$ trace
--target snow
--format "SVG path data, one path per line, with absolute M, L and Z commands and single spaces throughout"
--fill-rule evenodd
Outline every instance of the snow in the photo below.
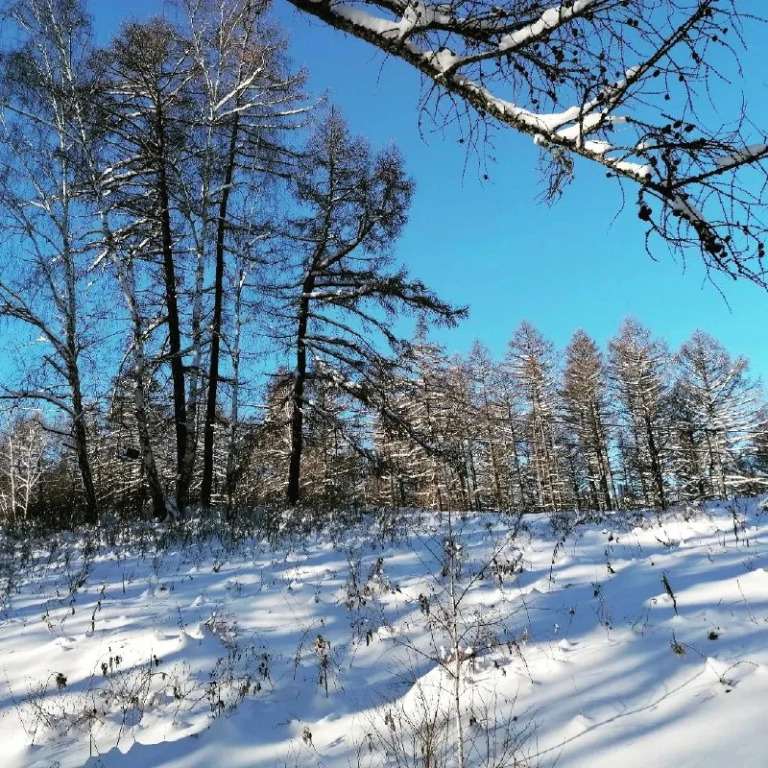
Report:
M 750 161 L 761 156 L 768 155 L 768 144 L 762 143 L 749 145 L 741 150 L 718 159 L 716 164 L 718 168 L 726 169 L 738 164 Z
M 577 0 L 571 5 L 559 4 L 545 10 L 535 22 L 520 28 L 511 33 L 505 35 L 501 38 L 498 49 L 501 53 L 518 48 L 567 22 L 574 16 L 584 11 L 596 1 L 594 0 Z
M 407 47 L 415 52 L 424 53 L 419 49 L 409 44 L 404 39 L 416 29 L 437 22 L 445 23 L 451 19 L 440 10 L 440 6 L 426 5 L 415 0 L 408 4 L 400 20 L 394 21 L 381 18 L 355 7 L 338 4 L 333 7 L 334 14 L 349 21 L 358 26 L 385 37 L 393 37 L 398 40 L 405 41 Z
M 425 52 L 426 57 L 438 72 L 443 73 L 460 63 L 461 59 L 454 54 L 450 49 L 443 48 L 436 52 Z
M 679 195 L 676 195 L 673 202 L 672 209 L 679 212 L 688 220 L 692 222 L 704 222 L 706 221 L 702 212 L 695 206 Z
M 652 170 L 651 165 L 637 163 L 629 161 L 611 159 L 610 162 L 611 166 L 616 169 L 634 176 L 640 180 L 646 179 L 651 176 Z
M 350 525 L 337 518 L 314 533 L 301 528 L 301 515 L 285 516 L 269 528 L 283 533 L 241 535 L 222 540 L 223 522 L 181 521 L 173 530 L 153 525 L 29 539 L 0 533 L 0 727 L 4 767 L 51 766 L 298 766 L 398 765 L 393 756 L 436 711 L 451 712 L 452 671 L 459 667 L 468 766 L 489 764 L 478 752 L 480 744 L 501 750 L 501 736 L 515 736 L 521 764 L 575 768 L 763 766 L 768 743 L 762 712 L 768 689 L 768 517 L 765 499 L 750 499 L 655 514 L 613 513 L 574 525 L 573 515 L 527 515 L 515 536 L 511 519 L 495 513 L 470 513 L 452 518 L 419 511 L 364 517 Z M 453 719 L 437 720 L 443 766 L 456 765 Z M 455 569 L 459 611 L 451 613 L 451 571 Z M 451 614 L 462 636 L 457 650 L 450 639 Z

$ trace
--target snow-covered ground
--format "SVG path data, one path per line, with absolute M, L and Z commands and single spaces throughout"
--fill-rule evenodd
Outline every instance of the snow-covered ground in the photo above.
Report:
M 320 533 L 241 538 L 227 543 L 206 533 L 172 541 L 161 528 L 95 536 L 63 535 L 44 541 L 0 539 L 0 757 L 2 766 L 171 766 L 175 768 L 247 766 L 455 766 L 459 758 L 454 699 L 457 672 L 466 765 L 600 767 L 766 766 L 768 749 L 765 708 L 768 694 L 768 516 L 753 499 L 655 515 L 612 515 L 601 521 L 570 526 L 568 517 L 524 516 L 518 529 L 510 518 L 489 513 L 452 517 L 413 512 L 397 523 L 367 517 L 345 531 L 338 521 Z M 450 634 L 461 636 L 458 658 Z

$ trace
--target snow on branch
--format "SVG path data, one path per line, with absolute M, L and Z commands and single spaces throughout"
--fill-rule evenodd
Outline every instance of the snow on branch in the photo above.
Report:
M 755 135 L 745 111 L 717 117 L 724 100 L 715 90 L 733 87 L 742 73 L 739 60 L 745 27 L 766 21 L 731 0 L 680 0 L 672 4 L 651 0 L 453 0 L 432 4 L 414 0 L 289 0 L 294 6 L 411 64 L 424 76 L 427 87 L 423 108 L 440 122 L 464 117 L 471 145 L 478 148 L 478 124 L 503 125 L 526 135 L 554 157 L 579 156 L 604 167 L 607 176 L 636 184 L 638 217 L 676 249 L 697 248 L 707 267 L 768 286 L 763 260 L 766 225 L 761 218 L 766 201 L 766 136 Z M 549 188 L 553 196 L 571 175 L 564 172 Z

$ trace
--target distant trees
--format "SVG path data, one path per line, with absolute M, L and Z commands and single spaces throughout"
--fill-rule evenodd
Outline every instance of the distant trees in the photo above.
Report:
M 652 0 L 490 0 L 423 2 L 400 0 L 289 0 L 293 5 L 340 30 L 356 36 L 413 66 L 425 77 L 427 98 L 438 102 L 431 114 L 447 122 L 463 122 L 469 143 L 479 144 L 489 125 L 502 125 L 534 139 L 548 163 L 549 196 L 557 196 L 574 174 L 575 158 L 583 158 L 604 167 L 606 175 L 631 184 L 637 191 L 637 213 L 651 234 L 659 235 L 675 248 L 695 247 L 707 267 L 766 286 L 768 278 L 764 265 L 767 142 L 741 106 L 729 117 L 701 107 L 716 93 L 719 80 L 728 83 L 744 78 L 739 60 L 746 44 L 741 34 L 747 28 L 758 31 L 766 16 L 733 0 L 682 0 L 665 4 Z
M 422 344 L 422 365 L 410 388 L 400 385 L 398 403 L 431 442 L 429 451 L 413 437 L 377 426 L 374 432 L 377 450 L 397 469 L 371 484 L 372 498 L 402 506 L 426 506 L 438 509 L 500 508 L 521 511 L 583 509 L 661 508 L 681 502 L 749 493 L 767 487 L 765 394 L 749 376 L 746 361 L 732 358 L 717 340 L 698 331 L 674 354 L 637 321 L 628 319 L 609 343 L 607 356 L 584 331 L 575 332 L 560 363 L 553 347 L 530 323 L 523 323 L 513 335 L 506 358 L 496 363 L 478 343 L 464 361 L 445 356 L 437 346 Z
M 45 470 L 46 454 L 50 444 L 50 437 L 42 428 L 38 418 L 16 418 L 12 423 L 6 424 L 0 442 L 0 521 L 16 522 L 20 520 L 26 520 L 32 508 L 39 484 Z

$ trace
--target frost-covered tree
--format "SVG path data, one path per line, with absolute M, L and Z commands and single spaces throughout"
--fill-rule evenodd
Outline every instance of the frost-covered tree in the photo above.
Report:
M 744 77 L 738 60 L 744 49 L 743 31 L 758 31 L 764 9 L 732 0 L 490 0 L 344 0 L 288 0 L 299 9 L 368 42 L 419 70 L 426 83 L 427 102 L 437 102 L 429 112 L 445 122 L 464 115 L 472 141 L 479 141 L 488 125 L 501 125 L 528 136 L 540 146 L 550 163 L 550 192 L 555 196 L 574 172 L 574 158 L 583 158 L 603 167 L 607 175 L 629 183 L 636 190 L 638 215 L 648 228 L 677 247 L 696 246 L 707 267 L 752 280 L 764 286 L 768 281 L 763 262 L 766 225 L 762 215 L 766 204 L 765 165 L 768 149 L 765 136 L 739 105 L 729 116 L 709 107 L 723 81 L 737 83 Z
M 676 400 L 681 413 L 682 431 L 687 439 L 684 445 L 692 454 L 693 464 L 701 472 L 697 479 L 701 495 L 725 498 L 752 482 L 742 455 L 760 430 L 761 423 L 759 413 L 761 393 L 756 383 L 749 378 L 748 361 L 743 356 L 735 359 L 715 338 L 698 330 L 681 346 L 677 358 L 679 371 L 676 389 Z
M 575 333 L 566 349 L 562 396 L 564 419 L 575 439 L 574 452 L 580 457 L 586 471 L 585 479 L 592 508 L 613 510 L 615 493 L 609 452 L 607 373 L 602 353 L 594 341 L 582 330 Z
M 487 348 L 476 340 L 467 359 L 467 373 L 472 389 L 472 406 L 471 415 L 474 424 L 475 470 L 479 497 L 483 500 L 483 506 L 490 506 L 499 509 L 508 509 L 510 504 L 509 489 L 512 483 L 509 457 L 510 449 L 506 426 L 508 415 L 500 392 L 502 374 L 494 363 Z
M 609 343 L 609 361 L 613 392 L 623 424 L 619 438 L 620 453 L 622 457 L 623 494 L 631 496 L 628 500 L 638 499 L 646 505 L 664 509 L 668 506 L 667 491 L 667 477 L 670 442 L 670 419 L 671 355 L 665 343 L 652 338 L 649 330 L 632 318 L 624 321 L 617 335 Z
M 389 406 L 376 421 L 376 449 L 383 459 L 381 484 L 399 506 L 415 506 L 440 510 L 466 508 L 466 491 L 462 497 L 460 475 L 466 457 L 461 445 L 463 434 L 462 429 L 453 423 L 458 410 L 449 362 L 443 348 L 428 338 L 426 326 L 421 322 L 407 350 L 407 368 L 395 379 L 387 398 Z
M 529 322 L 525 321 L 518 328 L 509 344 L 505 365 L 507 374 L 510 378 L 521 406 L 522 437 L 527 447 L 525 470 L 534 493 L 534 504 L 537 509 L 548 510 L 558 510 L 563 508 L 571 501 L 569 489 L 566 485 L 563 447 L 557 424 L 558 402 L 558 371 L 554 348 Z

